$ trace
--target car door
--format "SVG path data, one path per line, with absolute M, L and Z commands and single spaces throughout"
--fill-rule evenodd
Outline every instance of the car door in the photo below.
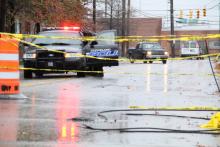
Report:
M 114 30 L 106 30 L 108 31 L 103 31 L 96 34 L 96 39 L 95 44 L 93 40 L 93 43 L 92 41 L 89 48 L 89 52 L 87 52 L 87 55 L 91 56 L 104 58 L 107 57 L 114 58 L 119 56 L 118 45 L 117 47 L 116 40 L 116 31 Z
M 142 43 L 138 43 L 136 46 L 135 50 L 133 52 L 133 57 L 136 59 L 143 59 L 143 54 Z

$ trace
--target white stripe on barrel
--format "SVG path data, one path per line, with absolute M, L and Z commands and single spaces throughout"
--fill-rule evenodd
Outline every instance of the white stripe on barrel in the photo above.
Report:
M 19 79 L 19 74 L 20 76 L 19 71 L 15 72 L 0 72 L 0 79 Z
M 17 54 L 10 54 L 0 53 L 0 62 L 1 60 L 5 60 L 18 61 L 19 59 L 19 55 Z

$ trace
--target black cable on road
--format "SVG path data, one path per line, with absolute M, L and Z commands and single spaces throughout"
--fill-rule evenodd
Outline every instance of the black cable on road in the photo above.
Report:
M 218 92 L 220 92 L 220 88 L 215 74 L 211 61 L 211 57 L 209 55 L 208 57 L 209 61 L 212 73 L 213 76 L 218 89 Z M 206 39 L 205 42 L 206 48 L 208 55 L 209 53 L 209 49 L 208 44 Z
M 184 118 L 195 119 L 210 120 L 210 118 L 200 117 L 193 117 L 189 116 L 177 115 L 171 115 L 157 114 L 148 114 L 134 113 L 127 113 L 124 115 L 133 116 L 146 116 L 144 115 L 149 116 L 153 116 L 168 117 L 175 117 Z
M 119 132 L 124 133 L 178 133 L 193 134 L 200 134 L 215 135 L 220 135 L 220 133 L 206 132 L 201 132 L 203 131 L 199 132 L 184 132 L 180 131 L 176 132 L 172 131 L 135 131 L 123 130 Z
M 151 108 L 147 109 L 120 109 L 110 110 L 102 111 L 97 114 L 98 116 L 105 119 L 106 121 L 107 119 L 107 117 L 103 114 L 107 113 L 122 112 L 131 112 L 146 111 L 144 112 L 149 111 L 194 111 L 209 112 L 216 112 L 220 111 L 220 109 L 215 110 L 213 109 L 194 109 L 196 110 L 190 109 L 170 109 L 160 108 L 156 109 L 155 107 L 155 109 Z
M 171 129 L 163 128 L 147 127 L 139 127 L 123 128 L 97 128 L 86 125 L 84 125 L 85 128 L 90 130 L 101 131 L 117 131 L 131 133 L 181 133 L 198 134 L 205 134 L 220 135 L 220 132 L 214 132 L 216 131 L 220 131 L 220 129 L 214 129 L 198 130 L 187 130 Z

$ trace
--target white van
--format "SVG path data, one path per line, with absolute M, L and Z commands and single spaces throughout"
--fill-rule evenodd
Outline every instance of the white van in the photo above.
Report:
M 202 54 L 202 50 L 201 50 L 197 41 L 188 41 L 184 42 L 181 42 L 181 54 L 180 52 L 181 57 L 191 56 L 195 56 L 200 55 Z

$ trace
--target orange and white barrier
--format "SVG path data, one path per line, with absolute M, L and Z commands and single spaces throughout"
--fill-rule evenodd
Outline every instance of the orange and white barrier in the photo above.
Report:
M 13 39 L 8 36 L 4 35 L 0 35 L 0 95 L 6 95 L 15 94 L 19 94 L 19 82 L 20 84 L 19 77 L 19 53 L 18 46 L 19 42 Z

